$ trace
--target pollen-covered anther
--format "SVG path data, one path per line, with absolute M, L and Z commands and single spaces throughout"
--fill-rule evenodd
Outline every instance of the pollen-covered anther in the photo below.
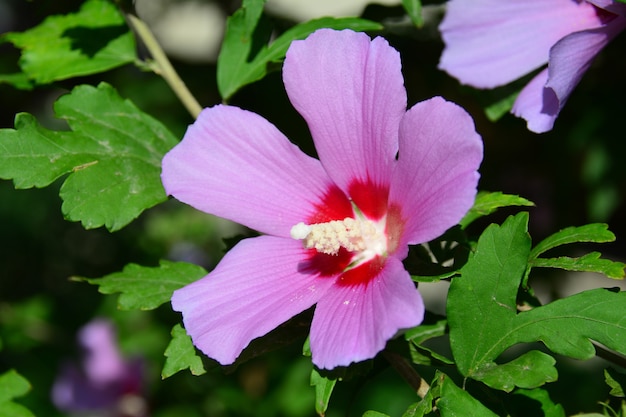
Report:
M 367 219 L 361 220 L 347 217 L 343 220 L 336 220 L 324 223 L 308 225 L 301 222 L 291 228 L 291 235 L 294 239 L 303 240 L 304 247 L 308 249 L 314 249 L 321 253 L 336 255 L 342 247 L 350 252 L 361 252 L 369 248 L 373 242 L 380 242 L 382 237 L 381 233 L 377 228 L 375 223 Z

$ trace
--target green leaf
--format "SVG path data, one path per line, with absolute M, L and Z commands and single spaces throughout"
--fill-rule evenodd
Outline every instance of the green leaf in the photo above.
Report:
M 338 379 L 330 379 L 322 376 L 313 368 L 310 379 L 310 385 L 314 387 L 315 391 L 315 410 L 319 416 L 324 416 L 326 412 L 332 393 Z
M 25 407 L 20 404 L 15 403 L 10 401 L 8 402 L 0 403 L 0 417 L 34 417 L 33 413 Z
M 558 375 L 555 365 L 555 359 L 551 356 L 539 351 L 532 350 L 505 364 L 501 365 L 497 365 L 494 363 L 489 363 L 479 369 L 473 377 L 493 388 L 498 389 L 508 392 L 512 391 L 516 386 L 522 388 L 535 388 L 540 386 L 547 382 L 557 381 Z
M 461 227 L 465 228 L 474 221 L 479 218 L 490 214 L 503 207 L 516 206 L 534 206 L 534 203 L 524 198 L 514 195 L 504 194 L 500 192 L 483 192 L 478 193 L 473 206 L 460 222 Z
M 363 417 L 390 417 L 390 416 L 384 413 L 378 412 L 379 411 L 367 410 L 363 415 Z
M 122 272 L 115 273 L 99 278 L 74 278 L 99 286 L 99 292 L 103 294 L 121 293 L 118 302 L 118 308 L 122 310 L 129 310 L 133 309 L 148 310 L 154 309 L 169 301 L 173 292 L 178 289 L 205 276 L 207 273 L 202 267 L 184 262 L 173 262 L 162 260 L 158 267 L 146 267 L 134 264 L 129 264 L 125 266 Z
M 13 74 L 0 74 L 0 84 L 8 84 L 18 89 L 25 90 L 33 90 L 33 84 L 25 73 L 15 73 Z
M 24 395 L 30 391 L 31 387 L 28 381 L 14 370 L 10 370 L 0 375 L 0 403 L 2 403 Z
M 402 417 L 423 417 L 432 412 L 435 406 L 435 402 L 440 398 L 441 384 L 448 376 L 437 370 L 435 376 L 431 382 L 429 390 L 420 401 L 411 405 L 405 412 Z
M 459 370 L 465 376 L 480 380 L 485 375 L 483 371 L 493 367 L 495 359 L 508 348 L 519 343 L 542 341 L 552 352 L 578 359 L 588 359 L 594 356 L 595 352 L 591 339 L 621 353 L 626 353 L 626 294 L 600 289 L 583 292 L 525 312 L 516 313 L 516 297 L 521 280 L 527 267 L 526 262 L 530 252 L 530 239 L 527 233 L 528 213 L 521 213 L 507 219 L 502 226 L 490 225 L 479 239 L 475 252 L 461 271 L 461 277 L 453 279 L 449 290 L 447 306 L 451 348 Z M 552 380 L 551 374 L 546 371 L 549 365 L 545 362 L 539 364 L 529 363 L 530 371 L 538 375 L 545 371 L 545 382 Z
M 30 391 L 31 387 L 28 381 L 14 370 L 10 370 L 0 375 L 0 417 L 35 417 L 32 413 L 22 405 L 12 402 L 13 399 L 24 395 Z
M 416 344 L 420 344 L 429 339 L 442 336 L 444 335 L 446 330 L 447 324 L 447 320 L 438 320 L 435 324 L 425 325 L 420 325 L 406 331 L 405 334 L 405 338 L 406 340 Z
M 191 339 L 181 325 L 177 324 L 172 329 L 171 333 L 172 339 L 164 353 L 166 360 L 161 375 L 163 379 L 167 378 L 184 369 L 189 369 L 193 375 L 199 376 L 206 373 L 202 360 L 197 354 Z
M 600 243 L 613 242 L 616 236 L 608 230 L 608 225 L 600 223 L 595 223 L 582 226 L 565 228 L 554 234 L 546 238 L 535 246 L 530 253 L 530 259 L 536 258 L 543 253 L 551 249 L 562 245 L 581 242 L 587 242 Z
M 128 29 L 123 17 L 111 1 L 101 0 L 88 0 L 83 5 L 79 12 L 73 14 L 52 16 L 45 19 L 40 25 L 21 33 L 7 33 L 2 37 L 23 51 L 20 60 L 20 68 L 34 81 L 41 84 L 49 83 L 53 81 L 102 72 L 135 61 L 136 57 L 134 38 Z
M 411 20 L 416 27 L 421 28 L 424 22 L 422 15 L 422 5 L 420 0 L 402 0 L 402 4 Z
M 566 417 L 565 411 L 560 404 L 555 404 L 550 398 L 548 392 L 542 389 L 536 388 L 537 389 L 528 390 L 520 389 L 515 391 L 515 395 L 522 395 L 537 401 L 541 404 L 541 408 L 543 412 L 544 417 Z
M 405 339 L 410 342 L 411 342 L 410 349 L 411 356 L 413 363 L 425 365 L 432 365 L 433 359 L 436 361 L 447 364 L 453 364 L 454 362 L 442 355 L 426 347 L 422 346 L 422 343 L 432 338 L 443 336 L 445 333 L 447 326 L 446 320 L 441 320 L 436 323 L 429 325 L 420 325 L 405 332 Z
M 624 388 L 626 385 L 626 374 L 620 373 L 613 369 L 609 368 L 604 370 L 605 381 L 611 389 L 609 394 L 615 397 L 620 397 L 622 398 L 626 396 L 625 393 Z
M 457 387 L 449 377 L 445 377 L 441 385 L 441 397 L 436 403 L 442 417 L 465 417 L 469 416 L 476 417 L 497 417 L 497 415 L 483 405 L 476 399 L 467 392 Z
M 375 22 L 356 18 L 323 18 L 314 20 L 297 25 L 285 32 L 268 46 L 267 44 L 271 32 L 265 21 L 262 20 L 263 5 L 266 0 L 244 0 L 242 7 L 228 18 L 226 32 L 217 63 L 217 81 L 219 90 L 224 100 L 230 99 L 234 93 L 244 86 L 262 78 L 268 73 L 268 64 L 279 63 L 284 57 L 289 46 L 293 40 L 306 38 L 309 34 L 320 28 L 344 29 L 349 28 L 357 31 L 382 29 L 381 25 Z
M 102 83 L 97 88 L 86 85 L 76 87 L 71 93 L 59 98 L 55 104 L 55 110 L 58 117 L 66 120 L 73 131 L 53 131 L 40 126 L 32 115 L 24 113 L 16 115 L 15 129 L 0 129 L 0 178 L 13 180 L 16 188 L 44 187 L 65 174 L 70 174 L 61 188 L 60 195 L 63 200 L 62 211 L 69 220 L 81 222 L 85 228 L 94 228 L 104 225 L 112 231 L 122 228 L 138 216 L 144 210 L 166 200 L 160 177 L 162 156 L 177 143 L 176 138 L 159 122 L 141 111 L 129 101 L 122 99 L 110 85 Z
M 447 304 L 448 321 L 452 351 L 460 371 L 465 376 L 473 375 L 478 367 L 495 358 L 491 351 L 499 336 L 508 330 L 510 321 L 514 319 L 516 312 L 516 299 L 517 287 L 526 268 L 530 244 L 530 237 L 527 232 L 528 213 L 524 212 L 507 219 L 502 226 L 493 224 L 487 227 L 479 239 L 475 251 L 461 271 L 461 277 L 451 279 Z
M 513 105 L 519 94 L 519 91 L 513 91 L 513 92 L 494 101 L 484 108 L 485 114 L 490 121 L 495 122 L 501 118 L 505 114 L 510 111 Z
M 578 258 L 563 257 L 553 258 L 536 258 L 530 262 L 533 267 L 544 267 L 557 268 L 572 271 L 594 272 L 603 274 L 612 279 L 624 279 L 626 264 L 605 259 L 600 258 L 601 254 L 597 252 L 593 252 Z

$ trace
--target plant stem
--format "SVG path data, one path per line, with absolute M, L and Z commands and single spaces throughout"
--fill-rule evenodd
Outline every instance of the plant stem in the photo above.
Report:
M 151 31 L 147 25 L 133 13 L 125 13 L 129 23 L 149 51 L 156 65 L 152 66 L 154 72 L 162 76 L 195 120 L 203 108 L 197 101 L 179 76 Z
M 383 356 L 408 384 L 410 385 L 420 398 L 424 398 L 430 388 L 429 384 L 421 377 L 408 361 L 406 358 L 396 353 L 389 351 L 383 351 Z

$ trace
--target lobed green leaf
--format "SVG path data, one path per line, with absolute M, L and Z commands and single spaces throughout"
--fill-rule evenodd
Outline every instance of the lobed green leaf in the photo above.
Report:
M 609 393 L 611 396 L 624 398 L 626 396 L 624 388 L 626 385 L 626 375 L 615 370 L 616 369 L 609 368 L 604 370 L 605 381 L 611 389 Z
M 577 258 L 564 257 L 552 258 L 536 258 L 531 261 L 532 267 L 546 267 L 562 269 L 571 271 L 588 272 L 594 272 L 603 274 L 608 277 L 614 279 L 624 279 L 626 264 L 606 259 L 600 258 L 601 254 L 597 252 L 592 252 Z
M 47 17 L 40 25 L 21 33 L 13 32 L 5 34 L 2 39 L 10 42 L 22 51 L 19 64 L 23 72 L 31 79 L 40 84 L 106 71 L 136 61 L 136 51 L 134 38 L 127 26 L 123 17 L 112 2 L 104 0 L 87 0 L 77 13 Z
M 461 276 L 452 279 L 448 294 L 447 309 L 452 352 L 461 373 L 466 376 L 472 376 L 477 368 L 496 358 L 492 351 L 494 346 L 507 331 L 516 314 L 516 300 L 517 288 L 527 265 L 528 254 L 530 250 L 530 237 L 527 232 L 528 213 L 523 212 L 506 220 L 502 226 L 493 224 L 487 227 L 479 239 L 475 251 L 461 271 Z
M 226 32 L 217 63 L 217 82 L 220 93 L 224 100 L 228 100 L 242 87 L 262 78 L 268 73 L 270 64 L 280 63 L 284 57 L 289 46 L 293 40 L 306 38 L 309 34 L 320 28 L 351 29 L 358 31 L 383 29 L 381 25 L 375 22 L 357 18 L 322 18 L 299 24 L 286 31 L 269 45 L 268 44 L 271 33 L 269 26 L 262 18 L 264 0 L 244 0 L 242 7 L 228 18 Z
M 591 340 L 597 341 L 621 353 L 626 353 L 626 294 L 600 289 L 583 292 L 519 314 L 516 310 L 516 297 L 519 285 L 527 267 L 527 262 L 530 252 L 530 239 L 527 232 L 528 213 L 522 213 L 507 219 L 502 226 L 490 225 L 479 239 L 476 250 L 461 271 L 461 277 L 453 279 L 450 287 L 447 306 L 451 348 L 459 370 L 463 375 L 480 380 L 484 377 L 483 370 L 493 366 L 494 360 L 509 347 L 519 343 L 541 341 L 553 352 L 579 359 L 588 359 L 594 356 L 595 350 Z M 539 376 L 542 369 L 547 369 L 547 361 L 534 370 L 536 363 L 528 363 L 529 370 Z M 546 371 L 545 383 L 553 379 L 553 375 Z
M 608 225 L 600 223 L 595 223 L 582 226 L 565 228 L 556 233 L 551 235 L 543 240 L 534 247 L 530 254 L 530 258 L 536 258 L 543 253 L 551 249 L 562 245 L 581 242 L 587 242 L 600 243 L 613 242 L 616 236 L 608 230 Z
M 74 278 L 99 286 L 99 292 L 103 294 L 121 293 L 118 302 L 118 308 L 122 310 L 129 310 L 133 309 L 148 310 L 154 309 L 169 301 L 174 291 L 208 274 L 202 267 L 184 262 L 174 262 L 162 260 L 158 267 L 146 267 L 135 264 L 129 264 L 125 266 L 122 272 L 115 273 L 99 278 Z
M 163 379 L 167 378 L 184 369 L 189 369 L 192 374 L 198 376 L 206 373 L 202 360 L 197 354 L 194 346 L 189 336 L 181 325 L 177 324 L 172 329 L 171 334 L 172 338 L 164 353 L 166 359 L 161 374 Z
M 473 378 L 480 380 L 490 387 L 508 392 L 511 392 L 516 386 L 522 388 L 535 388 L 540 386 L 547 382 L 557 381 L 558 375 L 555 365 L 555 359 L 551 356 L 539 351 L 532 350 L 505 364 L 500 365 L 490 362 L 479 368 Z
M 97 88 L 87 85 L 78 86 L 70 93 L 58 99 L 54 106 L 57 116 L 67 121 L 72 131 L 54 131 L 42 127 L 32 115 L 24 113 L 16 115 L 15 129 L 0 129 L 0 178 L 13 180 L 16 188 L 44 187 L 64 175 L 69 174 L 61 188 L 60 195 L 63 200 L 62 212 L 69 220 L 81 222 L 85 228 L 95 228 L 103 225 L 112 231 L 122 228 L 138 216 L 144 210 L 166 200 L 166 196 L 160 178 L 162 156 L 177 143 L 176 138 L 159 122 L 141 111 L 129 101 L 122 99 L 110 85 L 102 82 Z
M 514 206 L 534 206 L 534 203 L 522 197 L 516 195 L 504 194 L 501 192 L 488 192 L 482 191 L 477 194 L 473 207 L 469 211 L 460 222 L 461 227 L 465 228 L 474 221 L 481 217 L 487 216 L 500 208 Z

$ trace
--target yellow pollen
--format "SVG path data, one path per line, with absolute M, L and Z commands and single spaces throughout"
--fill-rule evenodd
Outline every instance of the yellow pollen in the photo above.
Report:
M 301 222 L 291 228 L 291 235 L 293 239 L 303 240 L 304 247 L 308 249 L 315 248 L 318 252 L 326 254 L 336 255 L 342 247 L 350 252 L 362 252 L 374 245 L 378 246 L 383 238 L 382 234 L 377 228 L 375 223 L 366 219 L 356 219 L 347 217 L 343 220 L 336 220 L 324 223 L 308 225 Z M 378 248 L 371 248 L 378 251 Z

